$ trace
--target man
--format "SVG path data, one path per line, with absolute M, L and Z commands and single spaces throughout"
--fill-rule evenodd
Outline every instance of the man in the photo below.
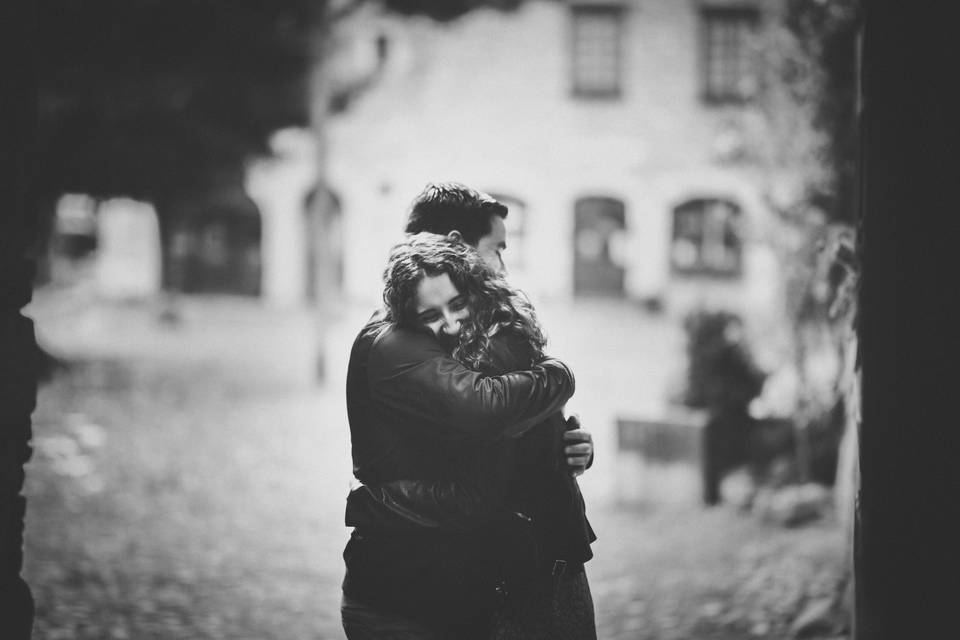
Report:
M 483 489 L 458 482 L 432 482 L 459 474 L 445 445 L 483 446 L 504 435 L 517 436 L 563 406 L 573 391 L 573 377 L 563 364 L 548 358 L 527 371 L 487 378 L 462 366 L 430 336 L 399 330 L 385 332 L 375 315 L 358 337 L 351 352 L 347 394 L 355 475 L 364 485 L 348 497 L 346 524 L 356 528 L 343 554 L 348 568 L 344 581 L 343 621 L 348 637 L 443 637 L 450 634 L 422 622 L 440 612 L 467 623 L 454 634 L 460 637 L 489 611 L 481 601 L 488 589 L 469 590 L 470 580 L 463 575 L 476 569 L 475 543 L 455 548 L 438 564 L 435 554 L 450 536 L 431 536 L 432 532 L 451 527 L 450 509 L 477 517 L 463 525 L 469 531 L 487 516 Z M 444 233 L 471 244 L 496 271 L 503 272 L 502 250 L 506 249 L 504 219 L 508 210 L 494 199 L 459 185 L 431 185 L 417 198 L 411 210 L 406 231 Z M 571 475 L 578 475 L 592 463 L 592 439 L 572 416 L 565 454 Z M 398 515 L 401 522 L 410 523 L 410 536 L 381 535 L 384 507 Z M 423 575 L 444 562 L 457 564 L 457 578 Z M 397 477 L 414 481 L 401 488 L 389 483 Z M 468 620 L 475 608 L 478 618 Z
M 508 208 L 490 196 L 458 183 L 437 183 L 428 185 L 415 199 L 408 216 L 405 232 L 409 234 L 424 232 L 455 236 L 474 247 L 490 268 L 497 272 L 505 275 L 507 271 L 503 258 L 503 252 L 507 250 L 505 219 L 508 214 Z M 579 416 L 573 414 L 570 418 L 572 429 L 565 433 L 567 462 L 573 474 L 577 476 L 592 465 L 594 453 L 592 434 L 579 427 Z

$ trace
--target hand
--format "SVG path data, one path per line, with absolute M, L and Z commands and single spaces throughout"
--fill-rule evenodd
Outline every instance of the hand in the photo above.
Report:
M 571 473 L 575 477 L 582 475 L 592 462 L 594 453 L 592 434 L 580 428 L 580 420 L 578 414 L 572 414 L 567 420 L 567 430 L 564 434 L 566 461 Z

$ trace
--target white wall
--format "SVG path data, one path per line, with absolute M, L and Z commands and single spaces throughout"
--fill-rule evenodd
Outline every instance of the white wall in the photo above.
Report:
M 119 300 L 142 300 L 150 298 L 160 291 L 162 279 L 161 243 L 157 216 L 154 208 L 151 204 L 126 198 L 114 198 L 100 203 L 97 213 L 97 251 L 94 271 L 97 291 L 103 298 Z
M 748 227 L 767 214 L 758 194 L 761 185 L 750 169 L 717 162 L 716 153 L 726 131 L 741 125 L 742 109 L 705 107 L 699 99 L 697 3 L 668 0 L 626 2 L 624 96 L 616 101 L 585 101 L 569 96 L 569 15 L 565 4 L 533 0 L 510 14 L 481 9 L 448 26 L 365 11 L 350 27 L 352 38 L 372 46 L 377 33 L 388 35 L 390 51 L 381 77 L 346 113 L 333 118 L 330 129 L 330 176 L 343 201 L 345 228 L 345 290 L 352 298 L 377 301 L 381 274 L 389 247 L 400 238 L 404 215 L 411 200 L 428 181 L 456 180 L 477 188 L 519 198 L 527 203 L 525 268 L 512 270 L 512 280 L 538 297 L 565 299 L 573 295 L 573 208 L 576 198 L 593 195 L 620 198 L 625 204 L 628 230 L 626 288 L 630 297 L 662 296 L 669 306 L 685 307 L 706 296 L 719 297 L 718 303 L 741 306 L 745 296 L 768 296 L 771 263 L 759 237 L 748 235 L 745 278 L 731 286 L 699 285 L 670 277 L 668 250 L 673 207 L 692 196 L 731 196 L 742 208 Z
M 305 196 L 317 181 L 316 146 L 311 133 L 306 130 L 289 129 L 280 131 L 270 140 L 275 156 L 257 160 L 248 167 L 245 188 L 260 210 L 262 224 L 261 259 L 262 268 L 261 283 L 262 297 L 267 304 L 278 307 L 297 306 L 305 300 L 307 277 L 307 229 L 304 207 Z

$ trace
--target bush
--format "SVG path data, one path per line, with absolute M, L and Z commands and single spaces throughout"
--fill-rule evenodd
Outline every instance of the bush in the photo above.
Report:
M 687 378 L 683 401 L 687 406 L 705 409 L 713 413 L 725 410 L 745 410 L 750 402 L 760 394 L 766 375 L 757 368 L 742 338 L 742 321 L 738 315 L 729 312 L 700 310 L 691 313 L 684 319 L 684 327 L 687 334 L 687 355 L 688 361 Z

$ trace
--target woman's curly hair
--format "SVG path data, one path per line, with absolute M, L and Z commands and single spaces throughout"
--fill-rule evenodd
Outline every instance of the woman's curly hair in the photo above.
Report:
M 536 358 L 542 356 L 546 340 L 530 302 L 523 293 L 509 286 L 503 278 L 488 267 L 474 248 L 457 239 L 430 233 L 417 233 L 392 248 L 384 275 L 384 286 L 385 321 L 400 327 L 417 327 L 416 298 L 417 287 L 424 277 L 447 274 L 459 293 L 466 296 L 470 316 L 460 324 L 459 344 L 453 352 L 453 357 L 472 369 L 480 369 L 489 359 L 490 338 L 499 331 L 508 328 L 513 330 L 528 341 Z

